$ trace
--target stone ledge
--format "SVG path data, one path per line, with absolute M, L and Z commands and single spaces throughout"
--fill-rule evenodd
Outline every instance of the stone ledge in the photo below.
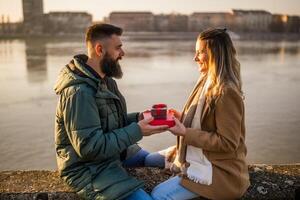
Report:
M 59 178 L 58 172 L 54 171 L 4 171 L 0 173 L 0 200 L 8 200 L 15 199 L 13 200 L 46 199 L 52 200 L 56 199 L 75 200 L 79 199 L 77 195 Z M 294 164 L 292 165 L 253 165 L 249 166 L 249 169 L 251 185 L 242 199 L 299 199 L 300 179 L 300 164 Z M 155 168 L 138 168 L 136 169 L 128 169 L 129 173 L 133 176 L 145 181 L 145 190 L 148 192 L 152 190 L 154 186 L 170 177 L 170 175 L 167 171 Z

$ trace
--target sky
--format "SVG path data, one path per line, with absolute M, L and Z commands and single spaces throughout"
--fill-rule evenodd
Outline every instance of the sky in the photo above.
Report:
M 98 21 L 109 15 L 110 12 L 115 11 L 149 11 L 155 14 L 165 13 L 165 14 L 173 12 L 174 13 L 190 14 L 194 12 L 228 12 L 232 9 L 263 9 L 275 14 L 300 15 L 300 0 L 205 0 L 207 1 L 201 0 L 44 0 L 44 11 L 45 13 L 53 11 L 86 11 L 93 15 L 93 20 Z M 11 22 L 23 20 L 22 11 L 22 0 L 0 0 L 0 15 L 9 16 Z

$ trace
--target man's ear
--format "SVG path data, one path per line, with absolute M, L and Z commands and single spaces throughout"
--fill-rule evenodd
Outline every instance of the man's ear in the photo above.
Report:
M 94 47 L 96 55 L 100 57 L 104 54 L 104 49 L 102 44 L 98 42 L 97 42 Z

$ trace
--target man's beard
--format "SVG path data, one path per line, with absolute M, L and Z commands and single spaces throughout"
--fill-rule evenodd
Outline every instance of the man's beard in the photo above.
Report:
M 121 67 L 118 61 L 118 59 L 114 60 L 110 57 L 108 53 L 106 53 L 103 58 L 101 62 L 100 63 L 101 69 L 104 74 L 109 77 L 113 77 L 118 79 L 122 78 L 123 74 Z

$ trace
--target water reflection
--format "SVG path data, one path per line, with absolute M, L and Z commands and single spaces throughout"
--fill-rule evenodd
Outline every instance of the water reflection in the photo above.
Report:
M 79 53 L 85 53 L 85 44 L 81 39 L 63 40 L 34 40 L 26 40 L 26 53 L 28 70 L 30 67 L 34 71 L 45 69 L 47 53 L 50 56 L 72 56 Z M 187 53 L 193 53 L 195 50 L 195 41 L 191 40 L 185 41 L 143 41 L 145 42 L 129 40 L 123 40 L 123 47 L 126 53 L 126 57 L 142 57 L 147 58 L 159 55 L 160 56 L 174 56 L 183 55 Z M 276 54 L 284 57 L 285 54 L 296 55 L 300 53 L 300 47 L 298 42 L 294 43 L 290 42 L 268 42 L 246 41 L 234 41 L 238 54 L 242 56 L 245 55 L 261 55 Z
M 274 54 L 278 54 L 282 55 L 282 52 L 288 54 L 294 55 L 299 54 L 300 50 L 300 47 L 298 42 L 294 43 L 282 41 L 283 42 L 255 42 L 257 41 L 249 42 L 251 41 L 246 42 L 240 41 L 241 42 L 236 42 L 237 46 L 236 44 L 238 54 L 243 55 L 259 55 Z
M 84 41 L 80 38 L 72 40 L 63 39 L 59 40 L 38 39 L 32 40 L 0 40 L 0 93 L 0 170 L 17 169 L 56 169 L 53 135 L 53 120 L 57 98 L 54 93 L 53 86 L 62 67 L 76 54 L 86 52 Z M 299 61 L 300 53 L 300 42 L 268 42 L 246 41 L 234 41 L 242 67 L 241 66 L 245 96 L 247 137 L 246 141 L 249 151 L 248 158 L 250 163 L 288 163 L 300 161 L 299 147 L 300 113 L 299 101 L 300 97 L 300 65 Z M 120 88 L 126 98 L 129 111 L 140 111 L 157 102 L 164 102 L 177 109 L 181 109 L 198 76 L 196 63 L 192 60 L 195 48 L 195 41 L 144 41 L 124 40 L 125 57 L 121 60 L 124 73 L 123 79 L 117 80 Z M 141 141 L 141 145 L 150 151 L 155 151 L 175 143 L 175 138 L 169 133 L 148 137 Z
M 13 51 L 12 48 L 12 43 L 11 45 L 12 41 L 10 40 L 0 40 L 0 54 L 2 58 L 2 59 L 6 59 L 13 54 L 12 51 Z
M 27 78 L 30 83 L 38 83 L 43 82 L 47 80 L 47 54 L 45 41 L 37 39 L 27 39 L 25 40 L 26 50 L 25 49 L 26 60 Z
M 190 53 L 194 51 L 195 47 L 195 42 L 191 40 L 178 42 L 179 41 L 146 41 L 142 42 L 132 41 L 133 40 L 127 41 L 126 40 L 122 43 L 124 43 L 124 48 L 126 55 L 126 57 L 145 57 L 164 56 L 169 56 L 174 57 L 184 55 L 187 53 Z

